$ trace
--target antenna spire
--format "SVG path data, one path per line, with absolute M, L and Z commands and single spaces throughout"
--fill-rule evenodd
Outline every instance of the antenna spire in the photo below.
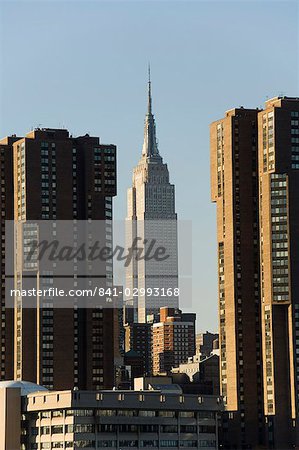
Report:
M 151 87 L 151 77 L 150 62 L 148 65 L 148 114 L 152 114 L 152 104 Z
M 157 141 L 156 136 L 155 121 L 154 116 L 152 112 L 152 106 L 151 83 L 151 77 L 150 64 L 148 64 L 148 108 L 145 120 L 144 133 L 144 141 L 143 146 L 142 155 L 148 158 L 161 158 L 159 154 Z

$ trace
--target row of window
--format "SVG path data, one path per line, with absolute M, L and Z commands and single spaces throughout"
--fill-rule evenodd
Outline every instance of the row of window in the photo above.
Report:
M 195 426 L 197 425 L 182 425 L 179 427 L 176 425 L 160 425 L 160 429 L 158 424 L 143 424 L 139 425 L 133 424 L 97 424 L 97 431 L 102 433 L 105 432 L 139 432 L 150 432 L 159 433 L 159 429 L 161 433 L 178 433 L 180 428 L 180 433 L 206 433 L 211 434 L 215 433 L 215 426 L 203 425 Z M 37 426 L 31 428 L 31 434 L 32 436 L 56 434 L 71 433 L 95 433 L 95 425 L 91 424 L 68 424 L 64 425 L 58 425 L 37 427 Z
M 118 444 L 116 440 L 102 440 L 97 443 L 99 448 L 179 448 L 216 448 L 216 440 L 199 440 L 201 441 L 193 440 L 184 441 L 172 440 L 143 440 L 139 442 L 136 440 L 120 440 Z M 39 445 L 38 443 L 31 443 L 31 450 L 44 449 L 69 448 L 90 448 L 94 449 L 96 445 L 95 441 L 91 440 L 77 440 L 73 442 L 69 441 L 65 442 L 44 442 Z
M 211 411 L 173 411 L 161 410 L 157 411 L 151 410 L 139 410 L 139 411 L 131 409 L 127 410 L 112 410 L 102 409 L 94 410 L 76 409 L 74 410 L 70 409 L 65 410 L 42 411 L 38 415 L 40 419 L 47 418 L 54 418 L 67 416 L 92 417 L 95 415 L 98 416 L 116 416 L 137 417 L 135 416 L 144 417 L 164 417 L 173 418 L 177 417 L 186 418 L 214 418 L 214 413 Z

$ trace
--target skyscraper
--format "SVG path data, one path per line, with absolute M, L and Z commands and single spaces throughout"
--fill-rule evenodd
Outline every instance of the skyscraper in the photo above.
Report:
M 133 260 L 126 271 L 126 288 L 129 293 L 126 297 L 127 303 L 132 303 L 136 311 L 135 320 L 139 322 L 145 322 L 148 314 L 158 314 L 159 308 L 163 306 L 178 307 L 178 295 L 165 295 L 167 289 L 175 290 L 178 286 L 178 261 L 177 238 L 177 216 L 175 210 L 175 186 L 169 182 L 169 171 L 159 152 L 157 143 L 155 121 L 152 111 L 151 80 L 149 76 L 148 87 L 148 105 L 144 129 L 144 139 L 141 158 L 134 170 L 132 187 L 128 189 L 127 204 L 127 240 L 129 248 L 139 237 L 138 247 L 143 248 L 145 254 L 152 241 L 156 241 L 165 248 L 170 256 L 166 263 L 149 260 Z
M 219 331 L 220 349 L 220 386 L 228 414 L 229 430 L 227 441 L 238 449 L 246 445 L 257 445 L 262 437 L 263 410 L 262 389 L 260 301 L 259 272 L 258 163 L 257 157 L 258 147 L 257 110 L 240 108 L 227 111 L 224 118 L 211 124 L 211 185 L 212 199 L 217 205 L 218 276 L 219 284 L 219 317 L 220 327 Z
M 22 223 L 33 221 L 53 221 L 54 225 L 61 220 L 69 221 L 69 233 L 76 243 L 79 221 L 106 220 L 106 233 L 112 238 L 112 199 L 116 192 L 116 147 L 112 145 L 102 145 L 97 137 L 84 136 L 73 138 L 67 130 L 43 128 L 32 131 L 23 138 L 13 139 L 9 173 L 14 179 L 13 192 L 7 192 L 6 203 L 14 205 L 14 215 L 7 211 L 7 217 Z M 53 303 L 53 298 L 49 295 L 43 307 L 27 308 L 22 308 L 22 298 L 15 297 L 14 322 L 8 333 L 13 342 L 13 377 L 19 380 L 23 379 L 40 383 L 50 388 L 61 389 L 77 387 L 83 389 L 97 389 L 113 386 L 113 315 L 111 309 L 103 308 L 77 308 L 75 298 L 73 308 L 56 308 Z M 41 273 L 39 270 L 28 275 L 36 278 L 37 285 L 44 288 L 58 281 L 49 273 Z M 25 284 L 24 267 L 19 265 L 18 255 L 15 261 L 16 284 L 21 287 Z M 105 275 L 106 285 L 112 285 L 112 265 L 107 261 Z M 9 361 L 10 355 L 7 350 L 1 358 Z M 77 285 L 77 278 L 72 274 L 73 287 Z M 12 189 L 9 183 L 6 189 Z
M 224 445 L 241 447 L 247 445 L 255 446 L 264 445 L 268 448 L 289 449 L 298 446 L 299 356 L 299 283 L 298 279 L 299 267 L 298 247 L 299 231 L 299 98 L 277 97 L 266 102 L 265 109 L 261 111 L 239 108 L 227 112 L 225 117 L 211 125 L 211 162 L 212 198 L 217 204 L 219 296 L 220 329 L 221 387 L 228 413 L 228 432 L 224 437 Z
M 260 224 L 261 276 L 261 299 L 263 359 L 264 408 L 266 419 L 266 432 L 267 444 L 276 448 L 290 448 L 299 444 L 299 424 L 298 420 L 299 400 L 299 230 L 299 98 L 282 97 L 266 101 L 265 110 L 259 113 L 259 202 Z

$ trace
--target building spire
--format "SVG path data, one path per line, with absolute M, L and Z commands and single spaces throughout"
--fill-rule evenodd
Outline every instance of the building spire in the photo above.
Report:
M 151 88 L 151 79 L 150 62 L 148 65 L 148 114 L 152 114 L 152 105 Z
M 154 116 L 152 113 L 152 103 L 151 82 L 151 78 L 150 63 L 148 66 L 148 105 L 147 112 L 145 120 L 144 133 L 144 141 L 143 145 L 142 156 L 147 158 L 160 157 L 157 143 L 156 134 L 155 121 Z

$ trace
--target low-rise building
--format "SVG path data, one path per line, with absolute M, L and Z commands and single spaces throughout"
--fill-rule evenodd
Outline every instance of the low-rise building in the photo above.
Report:
M 22 382 L 1 382 L 0 387 L 1 414 L 4 419 L 0 425 L 0 448 L 4 450 L 16 450 L 73 449 L 85 448 L 90 450 L 107 448 L 117 450 L 148 448 L 173 449 L 191 448 L 205 450 L 217 449 L 218 437 L 217 414 L 222 410 L 221 398 L 213 396 L 184 395 L 173 390 L 169 392 L 161 386 L 161 390 L 121 391 L 46 391 L 43 387 Z
M 172 374 L 187 374 L 191 382 L 196 383 L 200 383 L 207 386 L 211 389 L 210 393 L 215 395 L 219 395 L 220 390 L 219 371 L 219 356 L 215 354 L 201 360 L 199 355 L 196 355 L 188 359 L 188 362 L 180 364 L 179 367 L 172 369 Z
M 205 332 L 196 334 L 196 354 L 200 355 L 202 360 L 203 359 L 207 357 L 212 353 L 216 346 L 214 342 L 214 341 L 219 339 L 219 335 L 216 333 L 211 333 L 208 331 Z
M 125 352 L 133 351 L 139 354 L 142 359 L 143 369 L 142 375 L 147 375 L 151 374 L 152 368 L 152 324 L 148 323 L 132 323 L 130 324 L 125 324 L 124 328 L 125 334 Z

